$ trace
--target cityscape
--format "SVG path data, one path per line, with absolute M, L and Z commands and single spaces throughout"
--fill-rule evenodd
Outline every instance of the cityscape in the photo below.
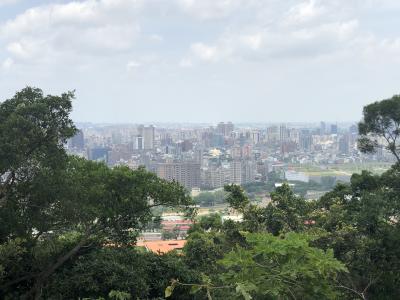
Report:
M 67 148 L 70 153 L 92 160 L 103 162 L 109 166 L 125 165 L 132 169 L 142 166 L 166 180 L 179 182 L 191 192 L 196 192 L 221 188 L 227 184 L 236 184 L 240 185 L 257 182 L 267 182 L 270 171 L 276 173 L 281 180 L 306 182 L 313 181 L 320 182 L 323 176 L 333 177 L 336 181 L 349 182 L 352 173 L 365 168 L 378 173 L 385 171 L 393 162 L 393 157 L 383 146 L 373 154 L 363 154 L 357 149 L 358 129 L 356 123 L 344 124 L 321 122 L 317 124 L 267 124 L 263 125 L 237 124 L 230 122 L 221 122 L 214 125 L 179 124 L 173 125 L 110 125 L 78 124 L 82 127 L 75 136 L 68 141 Z
M 362 300 L 397 300 L 400 295 L 400 0 L 34 0 L 0 0 L 0 300 Z

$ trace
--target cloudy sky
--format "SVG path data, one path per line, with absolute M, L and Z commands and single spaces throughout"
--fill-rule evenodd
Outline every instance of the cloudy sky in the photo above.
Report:
M 400 92 L 400 0 L 96 0 L 75 1 L 35 0 L 0 0 L 0 99 L 7 99 L 24 86 L 31 85 L 42 88 L 47 93 L 59 93 L 69 90 L 76 90 L 73 117 L 75 121 L 109 122 L 193 122 L 240 121 L 269 122 L 292 121 L 351 121 L 360 119 L 362 106 L 372 101 L 390 97 Z

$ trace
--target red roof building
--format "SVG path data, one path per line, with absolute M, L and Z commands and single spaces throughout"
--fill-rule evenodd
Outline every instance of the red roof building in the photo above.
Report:
M 157 254 L 164 254 L 171 251 L 175 250 L 179 252 L 180 251 L 181 251 L 186 243 L 186 240 L 167 240 L 163 241 L 138 241 L 136 246 L 143 247 L 148 251 L 150 251 Z

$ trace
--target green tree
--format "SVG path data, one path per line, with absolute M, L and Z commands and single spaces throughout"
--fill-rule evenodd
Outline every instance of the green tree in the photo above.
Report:
M 241 212 L 248 206 L 250 202 L 244 191 L 240 186 L 233 184 L 229 185 L 225 185 L 224 189 L 228 194 L 227 198 L 226 199 L 230 206 L 231 207 Z
M 265 233 L 249 233 L 244 235 L 250 247 L 243 248 L 239 246 L 225 255 L 220 262 L 227 270 L 221 275 L 224 284 L 234 286 L 236 295 L 243 299 L 275 299 L 279 298 L 296 299 L 336 299 L 339 293 L 336 283 L 337 275 L 341 272 L 346 272 L 345 266 L 333 257 L 333 251 L 325 251 L 309 246 L 309 237 L 301 234 L 289 233 L 282 238 Z
M 195 269 L 199 272 L 209 274 L 216 270 L 216 261 L 223 257 L 223 236 L 218 233 L 207 233 L 196 231 L 189 235 L 187 242 L 183 250 L 185 255 L 184 258 L 186 262 L 189 267 Z
M 222 227 L 222 220 L 221 215 L 220 215 L 217 213 L 213 213 L 208 215 L 200 217 L 199 223 L 198 223 L 201 228 L 205 230 L 220 230 Z
M 395 94 L 392 98 L 375 102 L 364 107 L 363 114 L 363 120 L 358 124 L 360 136 L 359 145 L 360 150 L 367 153 L 376 151 L 376 150 L 380 145 L 378 138 L 382 138 L 385 142 L 386 147 L 396 158 L 400 164 L 400 145 L 399 141 L 400 135 L 400 96 Z
M 166 295 L 176 295 L 175 288 L 180 287 L 191 287 L 192 293 L 203 293 L 203 298 L 214 299 L 318 299 L 337 299 L 342 293 L 344 289 L 340 287 L 337 279 L 339 274 L 348 272 L 346 267 L 334 257 L 332 250 L 325 251 L 309 245 L 313 238 L 306 235 L 292 232 L 278 237 L 265 232 L 261 233 L 243 233 L 247 243 L 243 245 L 237 244 L 229 250 L 222 253 L 223 258 L 217 261 L 218 267 L 210 270 L 215 264 L 216 256 L 205 262 L 204 267 L 209 266 L 209 276 L 203 276 L 200 283 L 187 283 L 175 279 L 166 290 Z M 203 241 L 201 237 L 198 242 Z
M 211 192 L 204 192 L 199 194 L 198 196 L 194 197 L 194 202 L 199 204 L 203 206 L 213 206 L 217 204 L 220 204 L 225 202 L 225 192 L 221 190 L 217 190 L 219 191 Z
M 243 214 L 243 218 L 242 229 L 251 232 L 256 232 L 267 231 L 277 235 L 282 232 L 297 231 L 302 231 L 305 227 L 304 221 L 308 221 L 311 204 L 309 204 L 301 197 L 296 196 L 291 189 L 286 183 L 271 193 L 271 201 L 266 208 L 261 208 L 255 205 L 251 204 L 248 198 L 241 187 L 236 185 L 225 186 L 225 188 L 228 193 L 227 200 L 231 207 L 237 210 Z
M 72 108 L 71 101 L 74 96 L 71 91 L 60 96 L 44 96 L 41 90 L 28 87 L 19 92 L 11 99 L 5 101 L 0 104 L 0 196 L 1 220 L 10 221 L 13 227 L 13 232 L 7 231 L 12 235 L 0 234 L 0 242 L 18 235 L 28 239 L 32 234 L 32 229 L 28 226 L 41 227 L 39 223 L 47 217 L 36 208 L 48 205 L 46 198 L 27 199 L 29 194 L 38 193 L 36 190 L 38 182 L 37 178 L 45 175 L 49 177 L 57 177 L 67 163 L 68 159 L 63 146 L 67 139 L 74 135 L 76 129 L 69 117 Z M 3 222 L 0 231 L 9 229 L 8 222 Z M 25 224 L 27 219 L 31 220 L 31 224 Z
M 130 299 L 159 299 L 163 297 L 165 289 L 173 278 L 185 282 L 198 282 L 200 279 L 194 270 L 190 270 L 188 266 L 184 264 L 180 256 L 173 253 L 162 255 L 157 255 L 150 252 L 141 252 L 133 247 L 105 247 L 100 249 L 96 249 L 82 256 L 77 260 L 69 262 L 62 271 L 55 274 L 49 281 L 43 293 L 44 299 L 70 299 L 89 298 L 96 299 L 100 297 L 107 298 L 111 290 L 123 291 L 132 297 Z M 171 299 L 190 299 L 189 288 L 181 288 L 176 293 L 178 296 Z
M 301 197 L 296 196 L 291 189 L 289 185 L 285 183 L 280 187 L 278 187 L 275 191 L 271 193 L 271 203 L 269 203 L 265 210 L 265 220 L 268 231 L 276 235 L 283 231 L 285 232 L 294 231 L 299 232 L 305 228 L 305 221 L 309 221 L 308 216 L 310 209 L 310 205 Z
M 351 292 L 349 296 L 350 300 L 355 295 L 362 299 L 393 299 L 400 291 L 398 285 L 400 279 L 398 272 L 400 265 L 400 232 L 397 220 L 400 216 L 399 179 L 398 165 L 380 176 L 376 176 L 366 171 L 352 176 L 350 185 L 339 185 L 331 192 L 323 196 L 317 204 L 317 208 L 313 212 L 317 227 L 325 230 L 328 234 L 316 241 L 316 245 L 322 248 L 333 248 L 336 258 L 344 262 L 350 273 L 340 279 L 342 285 L 348 288 Z
M 58 96 L 46 96 L 38 89 L 26 88 L 10 100 L 0 103 L 0 139 L 1 167 L 0 240 L 1 250 L 7 251 L 15 247 L 16 259 L 19 263 L 17 269 L 7 259 L 1 261 L 2 278 L 0 284 L 0 297 L 19 298 L 15 293 L 25 293 L 25 298 L 39 299 L 43 287 L 51 276 L 63 267 L 65 263 L 91 248 L 98 248 L 105 244 L 130 244 L 135 241 L 137 234 L 152 218 L 152 208 L 159 206 L 186 206 L 192 203 L 184 188 L 178 184 L 165 181 L 141 168 L 133 171 L 126 167 L 118 167 L 110 170 L 105 165 L 73 157 L 68 157 L 63 147 L 64 141 L 76 131 L 68 115 L 71 109 L 72 92 Z M 6 253 L 4 257 L 10 257 L 11 253 Z

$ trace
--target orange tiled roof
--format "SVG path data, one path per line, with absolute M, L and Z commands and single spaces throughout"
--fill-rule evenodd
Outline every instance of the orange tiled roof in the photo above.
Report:
M 165 220 L 160 223 L 163 225 L 167 225 L 184 224 L 193 224 L 193 221 L 189 220 Z
M 136 246 L 140 246 L 144 247 L 149 251 L 151 251 L 155 253 L 159 253 L 161 254 L 169 252 L 175 250 L 179 250 L 183 248 L 186 243 L 186 240 L 168 240 L 162 241 L 164 240 L 161 240 L 157 241 L 138 241 Z

